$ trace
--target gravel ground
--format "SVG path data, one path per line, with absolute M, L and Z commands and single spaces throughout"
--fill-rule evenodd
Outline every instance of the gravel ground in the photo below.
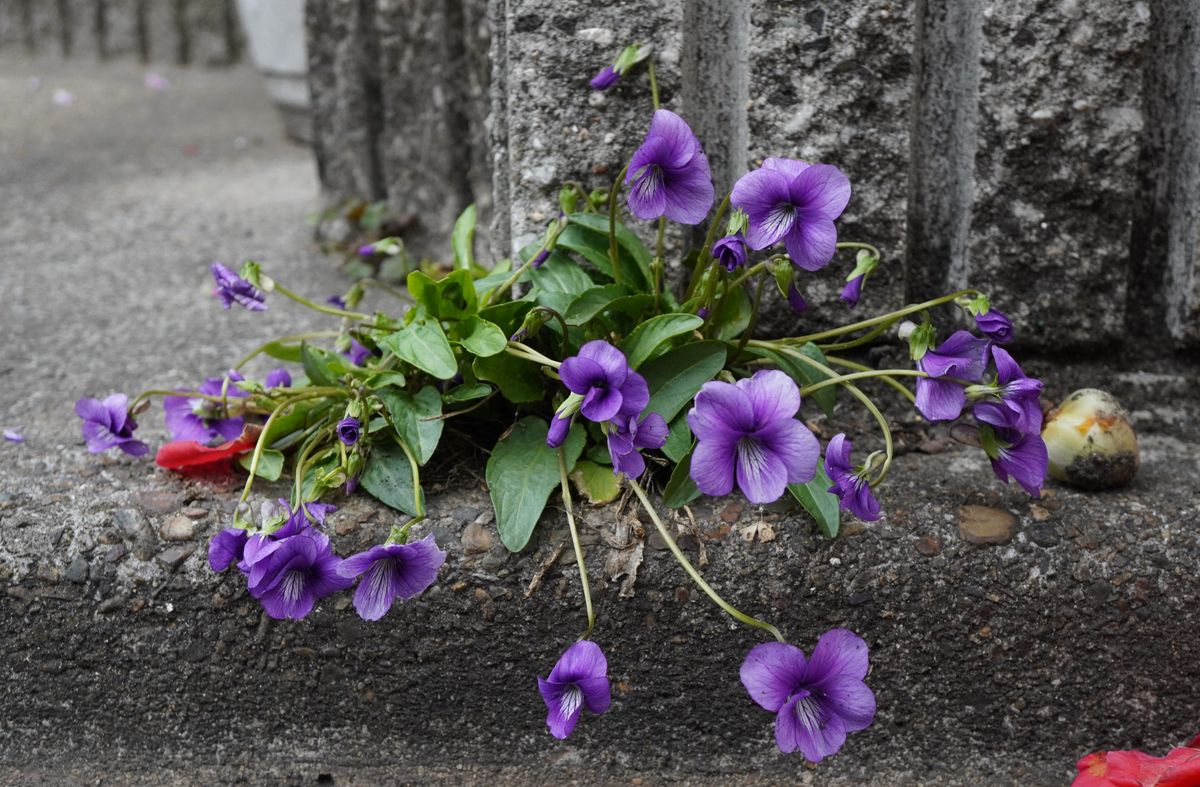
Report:
M 774 750 L 770 716 L 747 700 L 736 668 L 757 637 L 728 623 L 693 589 L 654 536 L 644 539 L 635 583 L 625 574 L 645 524 L 628 508 L 588 508 L 582 517 L 615 693 L 604 718 L 586 718 L 566 743 L 548 737 L 532 676 L 547 670 L 579 624 L 577 571 L 560 551 L 566 535 L 560 512 L 551 510 L 526 552 L 508 556 L 493 534 L 478 457 L 443 463 L 429 490 L 430 528 L 450 554 L 440 583 L 375 626 L 361 622 L 343 598 L 328 601 L 303 623 L 270 623 L 234 578 L 213 576 L 203 562 L 204 540 L 224 524 L 236 492 L 233 478 L 183 479 L 121 455 L 88 456 L 70 407 L 78 396 L 191 384 L 272 335 L 308 329 L 318 323 L 281 303 L 267 313 L 223 312 L 208 295 L 207 263 L 253 257 L 303 291 L 322 297 L 345 287 L 330 261 L 314 250 L 304 218 L 318 207 L 309 151 L 287 144 L 250 71 L 167 72 L 170 90 L 148 91 L 137 68 L 0 59 L 1 333 L 11 346 L 0 362 L 0 427 L 22 431 L 25 444 L 0 443 L 0 782 L 19 784 L 569 784 L 1056 785 L 1068 783 L 1075 758 L 1092 749 L 1136 746 L 1161 751 L 1195 733 L 1200 546 L 1195 479 L 1200 468 L 1196 359 L 1031 359 L 1026 368 L 1048 378 L 1048 399 L 1084 385 L 1108 387 L 1133 410 L 1143 449 L 1142 471 L 1130 489 L 1089 495 L 1053 485 L 1038 504 L 995 481 L 981 455 L 898 411 L 900 456 L 881 498 L 888 517 L 831 542 L 815 534 L 810 519 L 785 505 L 756 510 L 729 499 L 696 506 L 696 528 L 680 521 L 685 549 L 708 557 L 705 574 L 733 603 L 771 618 L 805 649 L 829 626 L 848 625 L 869 640 L 880 711 L 873 729 L 853 736 L 839 756 L 813 769 Z M 330 525 L 340 548 L 369 543 L 394 520 L 367 499 L 345 500 Z M 1009 511 L 1012 522 L 998 545 L 968 544 L 958 529 L 963 504 Z M 811 424 L 824 435 L 869 427 L 848 402 Z M 156 443 L 165 435 L 157 416 L 146 415 L 141 434 Z M 71 91 L 69 106 L 53 102 L 56 89 Z

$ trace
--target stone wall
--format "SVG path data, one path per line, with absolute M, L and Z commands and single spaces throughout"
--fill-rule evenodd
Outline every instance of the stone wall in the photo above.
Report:
M 408 39 L 389 22 L 393 4 L 380 0 L 310 0 L 310 14 L 350 2 L 375 19 L 365 36 L 385 35 L 390 42 L 364 73 L 380 72 L 383 100 L 366 108 L 379 137 L 361 140 L 362 125 L 339 133 L 344 117 L 328 119 L 323 169 L 330 191 L 346 195 L 345 177 L 334 160 L 381 159 L 384 169 L 367 196 L 387 199 L 403 215 L 422 217 L 421 252 L 439 253 L 453 216 L 472 199 L 489 208 L 493 254 L 506 257 L 541 231 L 554 209 L 559 184 L 576 179 L 587 188 L 607 187 L 644 134 L 650 110 L 644 68 L 605 94 L 589 91 L 586 80 L 629 42 L 653 44 L 663 104 L 683 114 L 705 142 L 719 190 L 769 154 L 837 163 L 851 178 L 856 194 L 841 222 L 842 238 L 875 241 L 885 252 L 885 266 L 869 285 L 868 307 L 897 306 L 968 283 L 990 291 L 998 305 L 1021 321 L 1023 341 L 1045 347 L 1107 347 L 1131 334 L 1155 338 L 1159 348 L 1200 342 L 1200 283 L 1194 273 L 1200 224 L 1200 0 L 1156 0 L 1135 3 L 1026 0 L 998 4 L 975 0 L 855 0 L 850 3 L 694 0 L 592 4 L 543 0 L 489 0 L 491 86 L 482 90 L 483 0 L 433 0 L 407 20 Z M 850 263 L 848 258 L 807 283 L 809 302 L 831 302 Z M 334 60 L 314 50 L 313 91 L 342 81 L 326 75 Z M 776 310 L 770 330 L 788 331 L 798 327 L 786 311 Z M 841 316 L 839 305 L 804 315 L 809 323 Z M 331 31 L 313 28 L 318 43 Z
M 0 4 L 0 50 L 22 50 L 31 54 L 56 53 L 66 57 L 93 57 L 103 60 L 134 55 L 144 62 L 159 61 L 183 64 L 220 65 L 240 60 L 243 45 L 233 0 L 3 0 Z

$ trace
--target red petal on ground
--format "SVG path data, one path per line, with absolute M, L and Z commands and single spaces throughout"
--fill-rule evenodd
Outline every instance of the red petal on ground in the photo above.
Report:
M 157 464 L 167 469 L 179 471 L 206 468 L 224 462 L 239 454 L 253 450 L 262 428 L 251 424 L 245 427 L 241 435 L 237 438 L 217 446 L 206 446 L 194 441 L 175 441 L 162 445 L 156 455 L 155 460 Z

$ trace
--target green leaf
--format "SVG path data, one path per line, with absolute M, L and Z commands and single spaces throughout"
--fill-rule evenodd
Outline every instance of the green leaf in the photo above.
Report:
M 685 457 L 677 463 L 663 492 L 662 499 L 663 504 L 669 508 L 678 508 L 689 503 L 699 497 L 701 493 L 690 476 L 690 467 L 692 454 L 690 450 Z
M 475 204 L 470 204 L 455 221 L 452 236 L 452 246 L 454 257 L 454 269 L 471 271 L 475 267 L 473 250 L 477 219 L 477 210 Z
M 625 353 L 631 368 L 638 369 L 644 362 L 652 357 L 660 346 L 673 337 L 689 333 L 703 325 L 704 320 L 696 314 L 670 313 L 657 316 L 643 322 L 628 336 L 620 343 L 620 349 Z
M 364 471 L 360 479 L 361 486 L 370 494 L 387 505 L 411 516 L 418 516 L 424 505 L 423 491 L 415 490 L 421 497 L 421 505 L 417 506 L 414 496 L 414 488 L 411 464 L 400 446 L 388 442 L 373 446 Z
M 419 464 L 424 465 L 434 454 L 443 430 L 444 421 L 439 418 L 442 414 L 442 401 L 440 393 L 432 386 L 427 385 L 414 395 L 406 391 L 395 389 L 389 389 L 378 392 L 378 396 L 388 410 L 397 433 L 416 455 Z
M 540 417 L 529 416 L 516 423 L 510 432 L 497 443 L 487 464 L 485 475 L 496 516 L 497 529 L 504 544 L 511 552 L 518 552 L 526 546 L 551 493 L 560 483 L 557 450 L 546 445 L 548 426 Z M 583 429 L 573 428 L 564 446 L 569 473 L 582 450 L 585 440 Z
M 576 464 L 575 471 L 569 475 L 577 490 L 593 504 L 601 504 L 610 502 L 618 496 L 620 489 L 617 477 L 610 466 L 600 465 L 587 460 L 579 460 Z
M 262 351 L 270 357 L 280 360 L 296 363 L 301 362 L 303 345 L 291 345 L 276 341 L 272 341 L 263 346 Z
M 497 287 L 501 286 L 513 274 L 508 265 L 502 265 L 497 264 L 492 270 L 482 277 L 475 280 L 474 285 L 477 297 L 481 301 L 485 301 L 488 295 Z
M 289 434 L 305 427 L 310 412 L 321 405 L 314 401 L 310 400 L 295 403 L 272 420 L 268 431 L 259 438 L 268 446 Z
M 306 502 L 318 499 L 328 487 L 320 481 L 338 466 L 340 458 L 336 456 L 332 456 L 314 464 L 306 467 L 302 484 L 301 500 Z
M 440 379 L 452 379 L 457 372 L 457 364 L 451 347 L 440 325 L 434 320 L 414 322 L 382 339 L 379 344 L 410 364 Z
M 577 254 L 587 260 L 603 275 L 609 278 L 613 278 L 607 227 L 607 219 L 605 219 L 603 233 L 596 232 L 584 227 L 569 224 L 558 237 L 555 247 Z M 618 260 L 623 285 L 629 285 L 641 289 L 648 289 L 649 285 L 633 255 L 618 244 Z
M 267 481 L 275 481 L 279 479 L 282 473 L 284 465 L 284 455 L 279 450 L 265 449 L 261 454 L 255 475 Z M 247 453 L 238 457 L 238 464 L 249 472 L 253 457 L 253 453 Z
M 646 363 L 641 372 L 647 381 L 651 396 L 647 409 L 658 413 L 669 422 L 691 401 L 702 385 L 715 377 L 725 364 L 726 348 L 720 341 L 704 341 L 686 344 Z
M 788 490 L 795 498 L 815 519 L 821 532 L 829 538 L 837 537 L 840 525 L 840 507 L 838 497 L 827 490 L 833 484 L 823 466 L 819 464 L 814 478 L 807 483 L 789 485 Z
M 627 227 L 618 221 L 615 228 L 618 245 L 618 257 L 621 265 L 622 283 L 640 288 L 648 288 L 653 281 L 650 266 L 652 256 L 645 244 Z M 590 256 L 585 255 L 597 268 L 611 277 L 612 273 L 611 264 L 608 257 L 609 243 L 609 219 L 607 215 L 581 212 L 568 215 L 569 226 L 559 236 L 558 245 L 565 245 L 563 239 L 573 225 L 588 230 L 592 237 L 591 243 L 595 243 L 595 237 L 599 236 L 603 257 L 594 259 Z M 635 272 L 639 283 L 630 275 Z M 580 255 L 585 253 L 579 249 Z
M 375 390 L 388 387 L 389 386 L 404 387 L 406 383 L 406 378 L 402 373 L 394 371 L 383 371 L 372 375 L 367 379 L 366 384 L 368 388 Z
M 635 316 L 655 301 L 651 294 L 629 294 L 624 286 L 610 284 L 592 288 L 575 299 L 568 308 L 565 317 L 569 325 L 583 325 L 603 312 L 616 312 Z
M 669 425 L 668 437 L 661 449 L 664 455 L 673 461 L 678 462 L 688 453 L 693 441 L 693 437 L 686 419 L 686 412 L 681 412 Z
M 497 325 L 505 336 L 511 336 L 521 324 L 526 314 L 534 305 L 531 301 L 520 300 L 516 301 L 508 301 L 490 306 L 480 310 L 477 316 Z
M 594 286 L 593 281 L 581 267 L 565 255 L 555 252 L 538 268 L 529 270 L 523 277 L 533 285 L 533 294 L 537 303 L 563 313 L 580 294 Z M 522 256 L 536 251 L 536 247 L 526 247 L 522 252 Z
M 482 398 L 490 394 L 493 390 L 492 386 L 480 383 L 474 384 L 465 384 L 454 387 L 445 393 L 442 397 L 444 403 L 459 403 Z
M 507 345 L 507 338 L 498 326 L 477 316 L 471 316 L 459 321 L 457 328 L 460 337 L 458 341 L 465 349 L 478 357 L 488 357 L 504 351 Z
M 332 386 L 339 377 L 338 368 L 341 364 L 334 365 L 336 356 L 324 349 L 302 344 L 300 348 L 301 352 L 301 361 L 307 377 L 312 384 L 319 386 Z
M 427 315 L 436 319 L 455 320 L 475 313 L 477 309 L 477 298 L 474 279 L 469 271 L 457 270 L 436 281 L 421 271 L 414 271 L 407 277 L 407 287 L 416 302 L 422 306 Z
M 524 403 L 540 401 L 544 391 L 543 375 L 537 365 L 517 358 L 507 353 L 501 353 L 488 357 L 475 359 L 472 367 L 476 377 L 482 380 L 495 383 L 500 389 L 502 395 L 512 403 Z
M 713 318 L 714 324 L 718 326 L 717 338 L 724 340 L 736 339 L 748 327 L 752 314 L 753 309 L 751 299 L 745 288 L 739 286 L 726 298 L 724 303 Z

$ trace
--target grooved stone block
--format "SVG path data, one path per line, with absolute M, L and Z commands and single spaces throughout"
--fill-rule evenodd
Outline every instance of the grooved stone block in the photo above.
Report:
M 376 135 L 381 118 L 378 97 L 367 90 L 368 79 L 378 83 L 374 30 L 375 9 L 372 0 L 311 0 L 306 7 L 310 92 L 312 97 L 313 143 L 320 178 L 329 198 L 378 200 L 384 196 L 376 148 Z
M 1143 101 L 1145 122 L 1130 260 L 1127 325 L 1132 333 L 1157 339 L 1169 338 L 1176 342 L 1200 346 L 1200 276 L 1195 269 L 1200 260 L 1200 5 L 1193 0 L 1159 0 L 1151 5 L 1152 25 L 1147 51 Z
M 1138 152 L 1143 53 L 1148 27 L 1148 11 L 1145 4 L 1062 2 L 1050 5 L 1032 0 L 993 4 L 985 15 L 979 144 L 976 161 L 978 189 L 972 232 L 970 283 L 992 294 L 994 302 L 1020 325 L 1019 340 L 1054 346 L 1100 345 L 1119 338 L 1123 331 L 1124 292 Z
M 472 165 L 476 160 L 474 151 L 484 144 L 482 137 L 473 137 L 469 108 L 472 102 L 464 29 L 465 23 L 463 3 L 440 0 L 379 0 L 376 18 L 382 74 L 398 77 L 384 80 L 381 91 L 383 117 L 379 145 L 383 178 L 392 211 L 404 220 L 417 221 L 405 242 L 419 255 L 442 256 L 446 251 L 445 241 L 458 214 L 474 200 Z M 476 112 L 476 132 L 483 132 Z
M 191 58 L 190 62 L 200 65 L 226 65 L 236 60 L 236 18 L 232 0 L 187 0 L 185 20 Z
M 105 0 L 105 22 L 102 54 L 107 58 L 138 56 L 140 49 L 138 29 L 138 15 L 137 0 Z
M 749 126 L 752 166 L 773 155 L 838 165 L 850 179 L 854 196 L 839 222 L 839 240 L 872 242 L 882 250 L 883 260 L 867 284 L 862 305 L 874 311 L 902 304 L 903 284 L 900 267 L 905 231 L 905 219 L 912 36 L 912 1 L 873 0 L 855 3 L 785 3 L 772 0 L 755 0 L 752 16 Z M 799 273 L 798 285 L 808 299 L 810 310 L 795 316 L 781 298 L 764 312 L 760 330 L 777 335 L 790 334 L 846 318 L 846 307 L 836 299 L 854 262 L 854 252 L 842 251 L 821 273 Z
M 103 0 L 58 0 L 60 23 L 59 33 L 62 37 L 63 51 L 66 56 L 84 58 L 97 58 L 100 52 L 97 20 L 101 18 Z
M 606 5 L 550 0 L 492 0 L 492 18 L 497 61 L 493 73 L 494 110 L 493 146 L 507 146 L 507 160 L 497 168 L 495 187 L 496 217 L 493 227 L 493 245 L 498 255 L 507 254 L 536 239 L 557 212 L 556 194 L 562 182 L 580 180 L 586 189 L 609 187 L 643 138 L 652 114 L 646 70 L 641 66 L 605 94 L 592 91 L 587 84 L 591 76 L 614 60 L 624 46 L 634 42 L 654 45 L 662 106 L 678 111 L 682 3 L 675 0 L 651 4 L 617 3 Z M 644 238 L 653 238 L 650 226 L 634 220 L 632 225 Z

